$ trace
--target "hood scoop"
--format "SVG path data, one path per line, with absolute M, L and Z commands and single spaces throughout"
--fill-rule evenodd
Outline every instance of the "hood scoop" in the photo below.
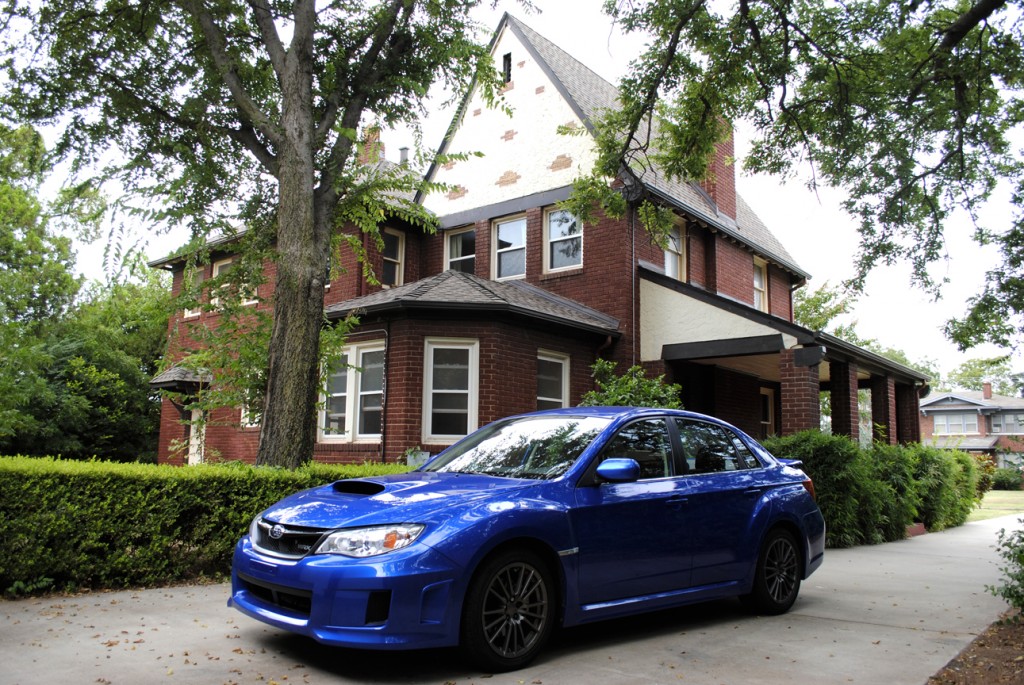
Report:
M 369 497 L 383 492 L 386 489 L 384 485 L 376 482 L 360 480 L 344 480 L 333 483 L 333 490 L 337 493 L 351 495 L 365 496 Z

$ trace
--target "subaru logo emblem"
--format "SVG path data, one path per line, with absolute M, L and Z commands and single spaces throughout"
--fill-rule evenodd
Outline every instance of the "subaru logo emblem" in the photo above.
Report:
M 271 538 L 277 540 L 283 537 L 286 532 L 284 527 L 279 524 L 275 524 L 271 529 L 269 533 Z

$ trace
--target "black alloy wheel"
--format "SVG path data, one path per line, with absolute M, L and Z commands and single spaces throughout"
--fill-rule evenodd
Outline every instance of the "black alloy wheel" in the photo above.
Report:
M 508 550 L 486 561 L 475 575 L 467 594 L 463 615 L 462 644 L 475 663 L 485 670 L 499 672 L 521 668 L 534 659 L 550 636 L 554 621 L 554 588 L 548 568 L 540 557 L 528 550 Z

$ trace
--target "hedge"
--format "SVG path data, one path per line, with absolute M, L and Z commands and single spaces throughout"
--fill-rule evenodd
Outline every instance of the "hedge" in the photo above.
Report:
M 8 596 L 50 591 L 161 585 L 206 577 L 220 578 L 229 572 L 232 549 L 256 514 L 284 496 L 298 490 L 344 478 L 407 471 L 408 466 L 373 464 L 341 466 L 314 464 L 292 471 L 235 464 L 180 467 L 104 462 L 64 461 L 50 458 L 0 457 L 0 570 L 0 589 Z
M 818 502 L 826 522 L 826 544 L 830 547 L 846 547 L 904 539 L 908 525 L 919 521 L 932 531 L 963 524 L 991 481 L 982 481 L 980 464 L 969 454 L 920 445 L 896 446 L 878 443 L 865 450 L 848 437 L 824 434 L 818 431 L 807 431 L 795 435 L 765 440 L 765 445 L 775 456 L 802 460 L 805 470 L 814 482 Z

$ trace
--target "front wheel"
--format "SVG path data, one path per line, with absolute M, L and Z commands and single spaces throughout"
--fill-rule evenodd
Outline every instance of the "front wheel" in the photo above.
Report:
M 751 593 L 742 597 L 744 604 L 758 613 L 769 615 L 783 614 L 790 609 L 797 597 L 801 583 L 800 554 L 795 537 L 787 530 L 777 529 L 770 532 L 763 544 L 759 554 Z
M 501 672 L 522 668 L 536 657 L 552 632 L 554 617 L 554 588 L 548 567 L 539 556 L 527 550 L 509 550 L 486 561 L 475 575 L 468 590 L 464 606 L 462 625 L 462 647 L 476 664 L 486 671 Z

